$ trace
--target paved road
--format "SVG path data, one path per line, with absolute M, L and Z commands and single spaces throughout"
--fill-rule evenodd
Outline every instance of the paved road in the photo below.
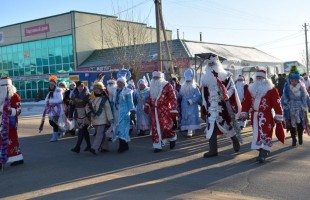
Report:
M 12 167 L 6 164 L 3 172 L 0 172 L 0 199 L 117 199 L 151 200 L 168 199 L 172 200 L 181 199 L 196 199 L 200 200 L 211 199 L 224 200 L 233 199 L 301 199 L 309 199 L 310 193 L 310 156 L 309 152 L 310 142 L 310 137 L 305 137 L 305 144 L 297 148 L 290 148 L 291 139 L 287 139 L 287 144 L 283 145 L 275 141 L 271 156 L 265 164 L 259 164 L 254 161 L 258 152 L 250 150 L 251 130 L 248 128 L 243 131 L 244 141 L 240 153 L 233 153 L 230 139 L 222 137 L 218 139 L 219 145 L 219 157 L 207 159 L 201 157 L 208 147 L 206 141 L 201 132 L 190 139 L 180 133 L 175 150 L 170 150 L 166 146 L 164 151 L 156 154 L 151 150 L 151 137 L 133 137 L 128 152 L 121 154 L 117 153 L 117 143 L 111 143 L 111 152 L 95 156 L 88 152 L 83 152 L 76 154 L 70 151 L 76 141 L 76 137 L 66 137 L 55 143 L 49 143 L 51 128 L 46 124 L 44 132 L 39 134 L 37 130 L 40 118 L 22 118 L 19 125 L 20 141 L 25 161 L 24 165 Z

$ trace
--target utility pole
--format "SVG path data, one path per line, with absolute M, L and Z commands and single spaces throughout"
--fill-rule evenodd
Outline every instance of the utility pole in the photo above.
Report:
M 162 69 L 163 64 L 162 63 L 163 59 L 162 58 L 161 46 L 161 42 L 160 33 L 161 35 L 160 29 L 161 31 L 162 29 L 164 38 L 166 50 L 168 58 L 167 60 L 169 64 L 170 72 L 172 74 L 174 74 L 174 70 L 170 50 L 167 39 L 164 23 L 162 12 L 161 0 L 154 0 L 155 4 L 156 14 L 156 22 L 157 38 L 158 56 L 158 60 L 161 71 L 162 73 L 163 71 L 163 67 Z
M 154 0 L 155 4 L 156 21 L 156 26 L 157 42 L 157 52 L 158 56 L 157 58 L 158 62 L 158 66 L 161 72 L 163 71 L 162 66 L 162 62 L 161 45 L 160 28 L 161 27 L 160 24 L 160 16 L 159 18 L 160 13 L 159 8 L 160 10 L 160 0 Z
M 305 36 L 306 50 L 306 67 L 307 73 L 306 71 L 308 77 L 309 75 L 309 64 L 308 49 L 307 34 L 307 26 L 308 26 L 305 22 L 304 26 L 305 30 Z

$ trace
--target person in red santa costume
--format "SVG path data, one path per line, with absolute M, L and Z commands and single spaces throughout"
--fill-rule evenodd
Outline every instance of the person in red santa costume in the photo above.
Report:
M 170 149 L 174 149 L 177 138 L 177 135 L 173 129 L 173 120 L 175 120 L 178 114 L 177 107 L 177 100 L 176 95 L 172 86 L 169 82 L 164 79 L 164 74 L 158 71 L 154 71 L 152 74 L 152 78 L 150 86 L 150 96 L 147 98 L 146 103 L 144 110 L 147 114 L 151 111 L 151 126 L 153 146 L 155 153 L 162 151 L 162 146 L 169 142 L 170 144 Z
M 278 92 L 274 85 L 272 84 L 271 80 L 267 78 L 266 70 L 258 70 L 256 73 L 256 79 L 254 83 L 249 86 L 245 94 L 245 99 L 242 104 L 242 111 L 239 118 L 247 119 L 250 108 L 252 108 L 251 117 L 251 122 L 253 129 L 253 137 L 251 147 L 251 149 L 258 150 L 259 154 L 256 160 L 261 163 L 265 161 L 269 154 L 272 143 L 273 128 L 276 123 L 280 125 L 283 133 L 283 128 L 281 124 L 283 120 L 283 113 L 282 108 L 280 102 L 280 97 Z M 276 116 L 273 116 L 272 109 L 274 110 Z
M 241 106 L 235 86 L 235 85 L 232 79 L 232 74 L 224 69 L 219 59 L 225 59 L 214 54 L 210 54 L 208 59 L 206 61 L 206 72 L 202 79 L 202 89 L 203 105 L 206 111 L 206 128 L 205 130 L 206 138 L 209 139 L 209 151 L 202 155 L 206 158 L 217 156 L 218 154 L 217 135 L 224 135 L 231 138 L 233 145 L 234 151 L 237 152 L 240 150 L 240 146 L 239 139 L 236 137 L 237 131 L 240 131 L 240 128 L 234 126 L 233 120 L 236 120 L 241 110 Z M 232 108 L 230 113 L 227 107 Z M 234 124 L 238 127 L 238 122 Z
M 24 163 L 23 156 L 20 149 L 19 144 L 17 131 L 18 123 L 18 117 L 21 112 L 21 100 L 20 96 L 16 92 L 16 88 L 12 85 L 12 81 L 9 77 L 5 77 L 0 79 L 0 115 L 1 119 L 0 128 L 0 164 L 11 163 L 11 166 L 22 164 Z

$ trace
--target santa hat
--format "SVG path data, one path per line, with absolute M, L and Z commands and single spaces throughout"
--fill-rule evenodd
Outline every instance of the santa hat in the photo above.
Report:
M 195 71 L 191 68 L 189 68 L 184 71 L 184 75 L 185 81 L 192 81 L 193 80 L 195 75 Z
M 115 78 L 112 78 L 106 82 L 109 84 L 115 84 L 116 82 Z
M 0 86 L 8 85 L 12 85 L 12 81 L 10 77 L 2 77 L 0 80 Z
M 244 76 L 240 74 L 237 79 L 239 81 L 245 81 L 245 80 Z
M 69 86 L 73 85 L 76 86 L 76 83 L 74 81 L 70 81 Z
M 158 78 L 162 77 L 162 73 L 159 71 L 156 70 L 152 72 L 152 79 L 154 77 L 158 77 Z
M 262 70 L 258 70 L 256 73 L 256 78 L 257 76 L 262 77 L 266 79 L 267 77 L 267 75 L 266 71 L 261 69 Z
M 49 81 L 50 83 L 54 83 L 55 87 L 57 84 L 57 78 L 58 80 L 57 76 L 52 75 L 52 76 L 49 77 Z

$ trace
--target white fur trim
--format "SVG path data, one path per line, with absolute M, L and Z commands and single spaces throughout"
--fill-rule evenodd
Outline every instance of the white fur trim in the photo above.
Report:
M 15 108 L 11 108 L 11 116 L 15 116 L 16 114 L 17 113 Z
M 267 74 L 262 72 L 256 72 L 256 76 L 264 77 L 266 79 L 267 78 Z
M 152 77 L 161 77 L 161 72 L 159 71 L 155 71 L 152 73 Z
M 283 121 L 284 120 L 283 115 L 276 115 L 275 114 L 274 119 L 278 121 Z
M 5 78 L 7 79 L 0 79 L 0 86 L 5 85 L 12 85 L 12 80 L 9 78 Z
M 23 160 L 23 155 L 21 154 L 14 156 L 8 158 L 8 159 L 7 163 L 11 163 L 17 161 Z
M 178 113 L 178 111 L 176 110 L 171 110 L 170 113 Z

